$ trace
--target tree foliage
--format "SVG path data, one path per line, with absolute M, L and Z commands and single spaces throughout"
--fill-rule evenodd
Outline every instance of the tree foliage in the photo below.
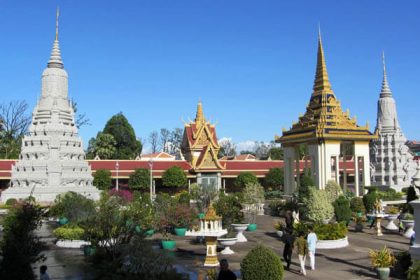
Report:
M 282 280 L 283 278 L 284 268 L 279 256 L 272 250 L 262 245 L 258 245 L 250 251 L 248 253 L 242 261 L 241 264 L 241 269 L 242 279 L 247 280 L 263 279 L 266 280 Z
M 271 147 L 269 150 L 268 154 L 271 159 L 274 160 L 283 160 L 284 155 L 283 154 L 283 149 L 280 147 Z
M 303 199 L 304 208 L 303 209 L 303 217 L 309 221 L 322 223 L 323 221 L 328 220 L 332 218 L 334 214 L 334 209 L 327 194 L 324 190 L 319 190 L 314 187 L 308 187 L 308 193 L 307 197 Z
M 230 157 L 234 157 L 236 154 L 236 146 L 232 141 L 232 139 L 228 138 L 224 138 L 220 140 L 219 139 L 218 145 L 219 143 L 220 149 L 218 154 L 218 158 L 225 157 L 223 156 Z
M 218 199 L 213 205 L 217 214 L 222 217 L 222 224 L 224 227 L 228 227 L 232 224 L 238 223 L 242 223 L 244 216 L 242 211 L 241 213 L 242 207 L 241 202 L 237 195 L 231 194 L 227 195 L 221 192 Z
M 112 182 L 111 171 L 104 169 L 97 169 L 95 173 L 93 177 L 94 177 L 93 184 L 95 186 L 101 190 L 107 190 L 111 188 Z
M 333 203 L 335 216 L 337 222 L 343 222 L 347 224 L 348 224 L 352 216 L 352 212 L 350 206 L 350 201 L 344 196 L 339 196 Z
M 3 257 L 0 267 L 0 279 L 36 279 L 31 266 L 34 263 L 44 258 L 44 256 L 40 254 L 44 247 L 44 245 L 35 234 L 34 230 L 41 226 L 42 208 L 27 202 L 21 204 L 17 204 L 11 210 L 3 222 L 4 230 L 3 240 L 1 241 L 0 246 Z
M 118 113 L 112 117 L 106 124 L 103 133 L 109 134 L 113 136 L 116 142 L 116 151 L 113 157 L 115 159 L 133 159 L 140 154 L 142 149 L 142 145 L 140 141 L 136 139 L 135 131 L 124 115 L 122 113 Z
M 331 202 L 334 202 L 337 198 L 343 194 L 343 191 L 340 185 L 334 180 L 329 180 L 326 185 L 325 187 L 325 191 L 326 191 L 329 198 Z
M 116 147 L 117 143 L 114 138 L 111 134 L 103 133 L 98 133 L 98 134 L 93 144 L 93 151 L 94 156 L 99 156 L 100 159 L 110 159 L 115 158 L 115 153 L 116 155 L 117 149 Z
M 162 176 L 162 182 L 163 186 L 170 187 L 182 187 L 186 185 L 187 183 L 187 178 L 182 168 L 178 166 L 173 166 L 166 170 L 165 171 Z
M 248 184 L 257 184 L 258 182 L 258 180 L 255 174 L 251 172 L 245 171 L 243 172 L 241 172 L 235 180 L 234 184 L 238 187 L 243 188 Z
M 265 177 L 265 185 L 266 187 L 279 188 L 284 185 L 284 172 L 283 168 L 271 168 Z
M 133 173 L 129 176 L 128 184 L 131 190 L 132 189 L 148 189 L 150 186 L 150 170 L 142 168 L 138 168 L 140 169 L 135 169 Z
M 69 221 L 69 223 L 75 225 L 83 222 L 91 216 L 95 214 L 95 204 L 93 200 L 89 199 L 78 193 L 74 192 L 66 192 L 66 193 L 58 195 L 55 200 L 54 204 L 50 209 L 51 214 L 60 217 L 66 217 Z

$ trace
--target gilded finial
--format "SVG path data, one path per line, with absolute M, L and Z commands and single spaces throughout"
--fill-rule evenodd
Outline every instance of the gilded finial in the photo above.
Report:
M 318 36 L 318 49 L 317 60 L 316 73 L 315 80 L 313 88 L 314 92 L 325 91 L 332 92 L 331 87 L 328 76 L 325 59 L 323 47 L 322 42 L 320 26 L 319 25 Z
M 203 112 L 202 105 L 201 101 L 199 101 L 197 107 L 197 109 L 195 121 L 197 123 L 204 123 L 205 121 L 204 115 Z

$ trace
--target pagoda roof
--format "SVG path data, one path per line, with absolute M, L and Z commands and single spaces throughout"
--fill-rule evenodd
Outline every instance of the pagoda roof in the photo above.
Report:
M 319 33 L 318 44 L 318 48 L 316 72 L 312 95 L 304 115 L 299 117 L 298 121 L 294 123 L 289 130 L 283 130 L 283 135 L 280 137 L 276 137 L 276 141 L 283 144 L 305 142 L 313 140 L 369 140 L 374 139 L 378 136 L 372 134 L 369 130 L 368 124 L 361 126 L 357 125 L 355 117 L 351 118 L 349 111 L 343 112 L 340 102 L 336 97 L 331 87 L 327 70 L 322 42 L 320 34 Z

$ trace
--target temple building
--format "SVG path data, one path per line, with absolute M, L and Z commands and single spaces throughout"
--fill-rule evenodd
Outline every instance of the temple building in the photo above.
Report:
M 382 86 L 378 102 L 377 111 L 377 115 L 376 134 L 380 137 L 371 143 L 371 177 L 372 185 L 394 189 L 398 191 L 405 187 L 409 187 L 411 183 L 411 178 L 415 172 L 416 167 L 413 159 L 414 155 L 410 150 L 403 132 L 400 126 L 398 119 L 395 101 L 388 83 L 384 57 L 383 55 L 383 77 Z
M 369 131 L 369 126 L 358 126 L 355 118 L 351 118 L 349 112 L 343 112 L 341 105 L 333 91 L 329 80 L 320 32 L 318 38 L 318 48 L 316 72 L 312 95 L 304 115 L 299 117 L 298 121 L 288 130 L 283 129 L 282 137 L 276 137 L 276 142 L 281 143 L 284 150 L 285 193 L 292 194 L 300 184 L 300 161 L 298 157 L 298 150 L 301 145 L 306 146 L 308 153 L 307 157 L 310 164 L 307 168 L 309 174 L 313 179 L 317 188 L 323 189 L 329 180 L 334 180 L 346 189 L 348 188 L 357 195 L 361 194 L 361 186 L 370 186 L 369 151 L 369 142 L 377 137 Z M 347 178 L 346 161 L 354 161 L 354 175 L 353 184 L 349 184 Z
M 218 153 L 220 149 L 217 139 L 215 125 L 209 123 L 205 118 L 201 102 L 199 102 L 197 106 L 197 111 L 195 120 L 185 125 L 183 139 L 181 147 L 181 151 L 184 157 L 192 166 L 192 170 L 190 170 L 196 174 L 196 182 L 201 185 L 206 186 L 213 186 L 220 190 L 222 185 L 221 176 L 221 171 L 226 168 L 218 159 Z
M 36 200 L 43 202 L 52 202 L 58 194 L 70 191 L 74 191 L 94 199 L 99 199 L 99 191 L 92 184 L 93 179 L 90 166 L 86 160 L 81 138 L 75 125 L 73 108 L 68 98 L 68 76 L 61 57 L 58 38 L 58 10 L 57 10 L 56 33 L 50 58 L 42 76 L 42 83 L 41 96 L 32 114 L 32 122 L 27 135 L 23 138 L 21 152 L 19 160 L 15 162 L 11 168 L 11 183 L 9 188 L 1 193 L 1 199 L 4 203 L 8 198 L 23 199 L 32 195 Z

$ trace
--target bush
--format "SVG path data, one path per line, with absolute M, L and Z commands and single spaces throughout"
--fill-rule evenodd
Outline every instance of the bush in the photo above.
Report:
M 380 250 L 370 250 L 369 252 L 369 256 L 371 260 L 371 264 L 373 268 L 377 268 L 392 267 L 396 264 L 396 259 L 392 252 L 385 246 Z
M 382 191 L 378 192 L 381 199 L 385 201 L 388 201 L 401 200 L 403 194 L 393 189 L 389 189 L 385 191 Z
M 166 170 L 165 171 L 162 176 L 162 182 L 163 186 L 170 187 L 182 187 L 186 185 L 187 183 L 187 178 L 182 168 L 178 166 L 173 166 Z
M 264 182 L 266 187 L 279 188 L 284 185 L 284 172 L 282 168 L 271 168 L 265 177 L 265 178 Z
M 413 264 L 410 253 L 407 251 L 402 251 L 396 255 L 396 261 L 397 259 L 396 268 L 404 275 L 402 276 L 407 277 L 407 274 L 410 266 Z M 419 278 L 415 278 L 418 279 L 420 278 L 420 274 L 419 273 Z
M 286 202 L 285 200 L 281 199 L 271 200 L 268 206 L 274 216 L 280 216 L 280 212 L 285 208 Z
M 239 198 L 235 195 L 232 194 L 228 195 L 221 193 L 218 200 L 213 204 L 217 214 L 222 217 L 222 223 L 226 228 L 232 224 L 238 223 L 242 223 L 244 217 L 241 211 L 242 207 Z
M 190 204 L 191 196 L 188 192 L 189 191 L 183 191 L 181 192 L 176 194 L 176 197 L 178 201 L 178 203 L 183 204 L 189 205 Z
M 262 245 L 258 245 L 247 254 L 241 263 L 241 272 L 243 280 L 254 280 L 258 279 L 271 280 L 282 280 L 284 271 L 283 265 L 279 257 L 275 252 L 268 248 Z
M 366 211 L 363 201 L 364 200 L 360 197 L 353 197 L 350 201 L 350 207 L 352 211 L 356 213 L 359 212 L 365 213 Z
M 341 186 L 334 180 L 329 180 L 327 183 L 326 187 L 325 185 L 325 190 L 331 202 L 334 202 L 339 196 L 343 194 L 343 192 Z
M 84 237 L 84 233 L 85 233 L 84 229 L 78 226 L 64 225 L 64 226 L 56 228 L 53 232 L 54 236 L 55 236 L 59 239 L 74 240 L 82 240 Z
M 352 212 L 350 208 L 350 202 L 347 198 L 343 196 L 339 196 L 333 203 L 335 216 L 337 222 L 343 222 L 347 224 L 348 224 L 352 216 Z
M 180 228 L 190 228 L 197 217 L 197 214 L 195 210 L 189 206 L 190 205 L 177 203 L 173 205 L 174 207 L 170 209 L 169 215 L 172 226 Z
M 95 173 L 93 177 L 94 177 L 93 181 L 93 185 L 97 187 L 98 189 L 103 190 L 107 190 L 111 187 L 112 183 L 111 171 L 104 169 L 97 169 Z
M 244 187 L 248 184 L 258 184 L 258 180 L 256 176 L 251 172 L 241 172 L 235 180 L 234 185 L 240 188 L 246 188 Z
M 243 191 L 243 197 L 244 203 L 248 204 L 252 204 L 261 203 L 264 201 L 264 190 L 262 186 L 258 183 L 247 183 Z
M 50 209 L 51 214 L 58 217 L 65 217 L 69 220 L 70 224 L 78 224 L 84 221 L 96 213 L 95 208 L 95 204 L 93 200 L 89 199 L 78 193 L 74 192 L 69 192 L 62 194 L 58 195 L 53 206 Z
M 319 190 L 314 187 L 308 187 L 308 197 L 303 200 L 304 206 L 303 210 L 304 218 L 311 221 L 316 222 L 322 222 L 330 219 L 334 214 L 334 209 L 328 197 L 327 193 L 323 190 Z
M 17 202 L 18 201 L 14 198 L 9 198 L 6 202 L 5 204 L 8 206 L 12 206 L 16 204 Z
M 278 199 L 282 198 L 283 194 L 283 192 L 279 190 L 272 190 L 270 191 L 266 191 L 264 195 L 265 199 Z
M 315 224 L 314 228 L 314 232 L 316 233 L 319 240 L 336 240 L 341 239 L 346 237 L 348 231 L 347 227 L 345 223 L 337 223 L 333 224 Z
M 128 182 L 129 187 L 134 190 L 143 189 L 149 189 L 150 185 L 150 170 L 142 168 L 134 169 L 134 173 L 130 174 Z
M 411 267 L 409 268 L 407 276 L 407 280 L 416 280 L 420 279 L 420 262 L 419 260 L 415 260 L 417 261 L 414 261 Z
M 363 201 L 366 211 L 366 212 L 370 213 L 373 212 L 375 203 L 379 197 L 378 191 L 370 189 L 368 193 L 363 196 Z

